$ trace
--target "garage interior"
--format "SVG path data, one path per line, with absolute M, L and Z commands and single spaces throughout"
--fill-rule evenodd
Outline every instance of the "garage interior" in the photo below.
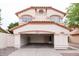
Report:
M 21 47 L 37 47 L 35 48 L 44 47 L 50 47 L 54 48 L 54 34 L 21 34 L 21 40 L 20 44 L 21 42 Z

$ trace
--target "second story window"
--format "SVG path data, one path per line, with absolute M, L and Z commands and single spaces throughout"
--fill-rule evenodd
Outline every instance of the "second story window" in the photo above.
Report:
M 23 15 L 21 18 L 21 22 L 27 22 L 32 21 L 33 17 L 29 15 Z
M 61 23 L 62 21 L 61 17 L 57 15 L 53 15 L 49 17 L 50 20 L 56 22 Z

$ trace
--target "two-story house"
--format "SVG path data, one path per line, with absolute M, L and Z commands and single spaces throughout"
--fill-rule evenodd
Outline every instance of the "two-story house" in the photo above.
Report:
M 32 43 L 39 44 L 37 43 L 44 44 L 50 44 L 54 47 L 52 48 L 60 49 L 64 49 L 68 48 L 68 35 L 69 31 L 67 27 L 65 27 L 65 25 L 63 23 L 63 18 L 65 15 L 65 13 L 54 8 L 50 7 L 29 7 L 31 8 L 27 8 L 23 10 L 16 13 L 17 17 L 18 15 L 19 21 L 19 26 L 13 28 L 12 27 L 11 32 L 12 30 L 15 36 L 15 40 L 14 38 L 15 42 L 13 43 L 15 43 L 15 47 L 19 48 L 25 45 L 30 44 L 34 44 Z

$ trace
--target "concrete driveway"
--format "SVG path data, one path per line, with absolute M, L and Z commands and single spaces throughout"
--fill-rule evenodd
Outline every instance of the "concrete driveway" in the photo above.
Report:
M 25 46 L 18 50 L 17 50 L 8 56 L 61 56 L 61 54 L 56 51 L 51 45 L 45 44 L 28 44 L 30 45 Z
M 8 56 L 60 56 L 62 55 L 55 50 L 56 49 L 50 48 L 24 48 L 17 50 Z

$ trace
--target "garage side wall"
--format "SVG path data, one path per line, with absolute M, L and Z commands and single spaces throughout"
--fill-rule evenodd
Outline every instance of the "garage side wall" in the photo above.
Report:
M 20 48 L 21 46 L 21 38 L 20 34 L 15 34 L 14 37 L 14 44 L 15 42 L 14 47 L 16 48 Z
M 68 47 L 68 35 L 66 34 L 55 34 L 54 37 L 54 48 L 57 49 L 67 49 Z
M 27 44 L 28 44 L 27 37 L 28 36 L 24 34 L 22 35 L 21 36 L 21 47 Z

